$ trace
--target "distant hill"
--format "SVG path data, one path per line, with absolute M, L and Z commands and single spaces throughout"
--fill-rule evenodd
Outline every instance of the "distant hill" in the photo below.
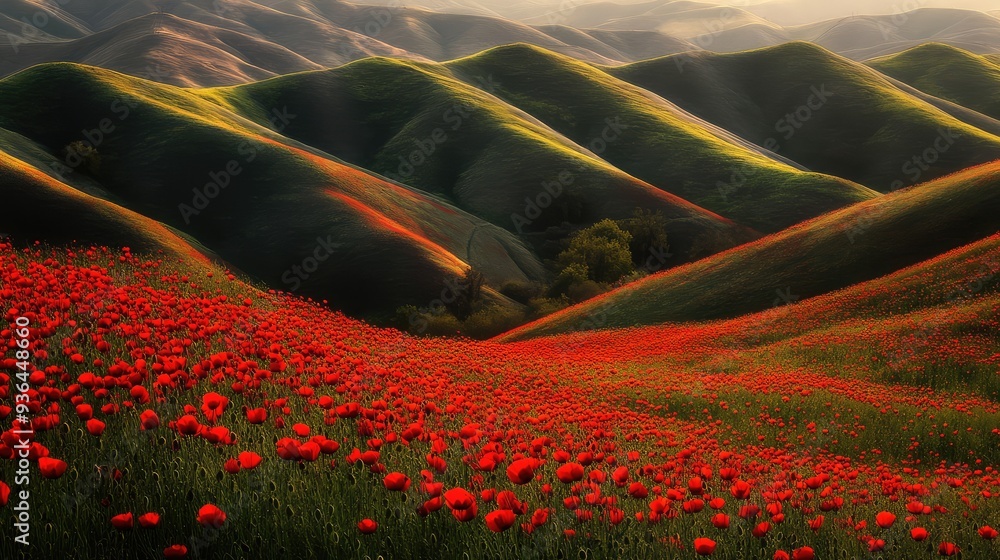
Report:
M 667 57 L 606 70 L 612 74 L 656 93 L 704 119 L 816 171 L 842 177 L 883 192 L 927 180 L 1000 157 L 1000 138 L 974 127 L 927 102 L 906 93 L 869 68 L 809 43 L 795 42 L 776 47 L 732 54 L 697 53 Z
M 389 56 L 419 60 L 446 60 L 469 55 L 500 44 L 528 42 L 591 62 L 614 64 L 694 49 L 687 41 L 662 34 L 628 30 L 621 32 L 579 32 L 558 26 L 547 30 L 488 15 L 437 13 L 412 8 L 368 6 L 330 0 L 304 1 L 264 0 L 169 0 L 157 3 L 115 1 L 102 4 L 99 10 L 93 2 L 68 2 L 49 11 L 44 29 L 27 28 L 31 35 L 25 36 L 21 17 L 30 18 L 38 11 L 22 3 L 0 9 L 0 48 L 17 48 L 17 55 L 0 59 L 0 75 L 9 74 L 41 62 L 68 61 L 91 64 L 176 85 L 215 86 L 249 82 L 280 74 L 338 66 L 367 56 Z
M 931 43 L 891 56 L 872 60 L 867 63 L 879 71 L 902 81 L 924 92 L 946 99 L 996 118 L 1000 118 L 1000 61 L 990 57 L 978 55 L 947 45 Z
M 959 9 L 937 8 L 924 8 L 911 11 L 886 15 L 853 17 L 817 23 L 793 30 L 789 36 L 793 39 L 811 41 L 854 60 L 863 60 L 899 52 L 930 41 L 945 43 L 980 53 L 994 53 L 1000 51 L 1000 19 L 980 12 Z
M 637 282 L 510 332 L 504 339 L 513 340 L 581 330 L 725 318 L 758 311 L 826 293 L 875 278 L 934 257 L 947 251 L 1000 232 L 1000 162 L 994 162 L 827 214 L 761 240 Z
M 758 5 L 733 8 L 680 0 L 656 0 L 622 5 L 604 2 L 575 5 L 570 9 L 552 9 L 524 4 L 493 9 L 475 3 L 444 1 L 434 3 L 435 12 L 397 4 L 365 5 L 333 0 L 163 0 L 154 3 L 114 0 L 108 2 L 74 1 L 37 7 L 26 0 L 12 0 L 0 9 L 0 48 L 16 48 L 16 56 L 0 57 L 0 77 L 46 61 L 70 61 L 91 64 L 176 85 L 193 86 L 231 85 L 304 70 L 334 67 L 369 56 L 389 56 L 414 60 L 446 61 L 511 43 L 528 43 L 590 63 L 615 65 L 690 51 L 732 52 L 777 45 L 794 40 L 812 41 L 852 59 L 861 60 L 899 52 L 931 40 L 951 44 L 976 53 L 1000 52 L 1000 19 L 983 13 L 954 9 L 921 9 L 901 14 L 837 18 L 795 27 L 783 27 L 753 13 Z M 23 22 L 44 12 L 42 29 L 23 26 Z
M 902 51 L 929 41 L 943 42 L 979 53 L 994 53 L 1000 51 L 1000 18 L 977 11 L 967 3 L 923 2 L 903 5 L 888 0 L 879 6 L 872 6 L 870 0 L 855 0 L 853 9 L 843 2 L 824 5 L 804 0 L 781 0 L 726 7 L 707 2 L 695 2 L 684 0 L 654 0 L 631 3 L 597 2 L 578 5 L 569 10 L 552 9 L 525 20 L 536 24 L 557 23 L 571 27 L 622 30 L 651 30 L 690 42 L 699 48 L 715 52 L 734 52 L 772 46 L 796 40 L 813 42 L 856 61 Z
M 103 67 L 169 84 L 189 87 L 204 84 L 233 84 L 259 80 L 275 75 L 274 69 L 290 72 L 321 68 L 321 66 L 274 43 L 234 31 L 213 27 L 168 15 L 149 14 L 135 18 L 77 40 L 22 45 L 17 56 L 10 59 L 8 67 L 11 71 L 50 61 L 68 61 Z M 402 54 L 391 49 L 377 49 L 370 54 Z
M 601 157 L 619 168 L 662 189 L 757 230 L 771 232 L 825 212 L 877 196 L 873 191 L 839 178 L 804 172 L 761 148 L 713 126 L 640 89 L 578 61 L 528 45 L 503 46 L 447 65 L 472 83 L 474 76 L 491 76 L 497 82 L 496 95 L 536 117 L 579 144 L 599 148 Z M 609 123 L 618 123 L 623 129 L 609 131 Z

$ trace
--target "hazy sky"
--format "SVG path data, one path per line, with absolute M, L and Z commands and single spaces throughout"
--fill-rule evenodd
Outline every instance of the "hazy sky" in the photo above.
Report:
M 921 8 L 955 8 L 985 11 L 1000 10 L 1000 0 L 700 0 L 702 5 L 711 4 L 738 7 L 782 25 L 794 25 L 854 15 L 894 14 Z M 588 0 L 395 0 L 407 5 L 427 7 L 436 10 L 469 13 L 489 13 L 515 19 L 527 20 L 555 10 L 573 10 L 575 6 L 598 3 L 639 4 L 666 4 L 672 1 L 694 7 L 699 3 L 687 0 Z M 353 0 L 359 3 L 373 3 L 384 4 L 394 0 Z

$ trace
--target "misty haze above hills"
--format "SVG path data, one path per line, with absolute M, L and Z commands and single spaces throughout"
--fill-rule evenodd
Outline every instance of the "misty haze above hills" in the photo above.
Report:
M 1000 53 L 1000 19 L 982 12 L 957 9 L 937 9 L 932 1 L 914 3 L 922 8 L 902 14 L 857 16 L 788 27 L 767 19 L 766 9 L 775 9 L 775 1 L 738 8 L 695 2 L 658 0 L 631 4 L 585 3 L 552 12 L 544 3 L 516 3 L 502 10 L 496 5 L 454 2 L 431 3 L 440 13 L 421 8 L 358 5 L 336 0 L 166 0 L 143 2 L 71 2 L 60 8 L 42 7 L 28 0 L 10 0 L 0 13 L 0 49 L 9 50 L 0 60 L 0 76 L 47 61 L 70 61 L 95 65 L 175 85 L 190 86 L 232 85 L 300 71 L 334 67 L 368 56 L 386 56 L 439 62 L 470 55 L 492 47 L 515 43 L 532 44 L 591 63 L 617 65 L 687 51 L 731 52 L 773 46 L 794 40 L 809 41 L 856 61 L 894 54 L 930 41 L 952 45 L 977 54 Z M 38 27 L 24 26 L 23 21 L 41 22 Z M 778 12 L 798 12 L 789 5 Z M 783 0 L 782 7 L 802 0 Z
M 741 9 L 781 25 L 799 25 L 852 16 L 869 15 L 891 15 L 920 8 L 946 8 L 981 11 L 996 11 L 999 6 L 994 0 L 846 0 L 835 2 L 808 0 L 704 0 L 697 2 L 686 0 L 455 0 L 369 0 L 369 4 L 419 7 L 442 12 L 496 16 L 536 23 L 559 23 L 577 25 L 572 19 L 583 14 L 603 14 L 607 21 L 619 18 L 623 5 L 628 13 L 649 12 L 667 4 L 682 5 L 721 6 Z

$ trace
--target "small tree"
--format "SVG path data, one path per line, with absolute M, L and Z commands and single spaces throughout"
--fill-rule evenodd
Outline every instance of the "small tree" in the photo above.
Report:
M 483 274 L 469 267 L 465 272 L 464 276 L 457 280 L 453 289 L 455 293 L 453 302 L 449 305 L 449 309 L 455 317 L 462 321 L 471 316 L 482 295 L 482 288 L 484 284 L 484 278 Z
M 606 219 L 578 232 L 571 238 L 569 247 L 559 255 L 558 261 L 562 271 L 573 265 L 585 267 L 588 279 L 601 283 L 611 283 L 630 273 L 634 270 L 630 248 L 632 237 L 628 232 L 624 231 L 613 220 Z
M 81 140 L 78 140 L 71 143 L 64 148 L 64 159 L 72 168 L 79 169 L 94 176 L 99 170 L 101 162 L 101 158 L 96 148 L 90 144 Z
M 621 227 L 632 235 L 630 246 L 633 262 L 638 266 L 643 266 L 654 252 L 659 251 L 665 252 L 669 250 L 668 238 L 666 228 L 666 220 L 661 211 L 655 211 L 636 208 L 633 217 L 620 221 Z

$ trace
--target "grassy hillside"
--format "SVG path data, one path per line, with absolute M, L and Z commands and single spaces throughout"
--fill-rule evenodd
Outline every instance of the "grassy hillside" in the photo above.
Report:
M 732 317 L 815 296 L 878 277 L 996 233 L 1000 226 L 1000 162 L 994 162 L 819 217 L 748 245 L 645 279 L 511 332 L 505 339 L 516 339 L 581 330 Z
M 639 207 L 661 211 L 668 221 L 671 249 L 681 262 L 734 245 L 754 235 L 744 228 L 625 173 L 546 127 L 532 116 L 515 109 L 478 88 L 455 79 L 442 66 L 379 58 L 362 60 L 330 71 L 301 73 L 239 87 L 204 90 L 199 94 L 265 125 L 272 116 L 271 107 L 286 107 L 298 116 L 281 133 L 363 167 L 439 196 L 464 210 L 512 232 L 537 235 L 567 222 L 575 227 L 591 224 L 604 218 L 627 218 Z M 484 72 L 478 85 L 489 88 L 496 84 Z
M 733 348 L 756 348 L 769 359 L 787 366 L 816 368 L 830 376 L 868 379 L 882 383 L 942 391 L 957 391 L 995 402 L 1000 398 L 1000 381 L 996 374 L 996 359 L 1000 354 L 1000 341 L 997 337 L 997 315 L 1000 310 L 1000 234 L 994 235 L 886 276 L 808 300 L 724 323 L 720 328 L 728 333 L 719 339 Z
M 869 68 L 807 43 L 791 43 L 777 47 L 727 55 L 710 54 L 678 55 L 608 70 L 608 72 L 659 94 L 707 120 L 759 144 L 771 146 L 781 154 L 816 171 L 844 177 L 883 192 L 924 181 L 1000 157 L 1000 139 L 971 126 L 934 107 L 899 90 Z
M 491 76 L 497 85 L 494 93 L 579 143 L 596 151 L 604 159 L 640 179 L 722 215 L 762 231 L 772 232 L 825 212 L 877 196 L 873 191 L 839 178 L 804 172 L 774 159 L 722 131 L 714 130 L 645 92 L 592 67 L 569 58 L 527 45 L 510 45 L 448 63 L 448 67 L 471 83 L 475 76 Z
M 188 233 L 237 267 L 272 285 L 329 301 L 350 312 L 385 316 L 404 303 L 424 305 L 439 297 L 444 288 L 470 265 L 479 269 L 491 285 L 542 278 L 545 273 L 537 259 L 511 235 L 427 195 L 381 179 L 295 143 L 184 90 L 135 79 L 104 70 L 68 64 L 52 64 L 32 68 L 0 82 L 0 126 L 30 139 L 65 160 L 66 176 L 86 175 L 131 209 Z M 88 138 L 96 145 L 99 161 L 81 164 L 68 158 L 67 146 Z
M 930 43 L 898 54 L 867 61 L 868 65 L 885 74 L 893 77 L 929 94 L 946 99 L 996 118 L 1000 118 L 1000 64 L 994 59 L 938 43 Z
M 187 268 L 192 272 L 208 270 L 209 259 L 168 228 L 153 220 L 104 200 L 81 192 L 56 180 L 27 163 L 0 151 L 0 191 L 9 210 L 2 225 L 2 233 L 21 243 L 38 241 L 54 245 L 65 245 L 77 243 L 84 247 L 95 245 L 115 247 L 128 247 L 139 254 L 158 255 Z

